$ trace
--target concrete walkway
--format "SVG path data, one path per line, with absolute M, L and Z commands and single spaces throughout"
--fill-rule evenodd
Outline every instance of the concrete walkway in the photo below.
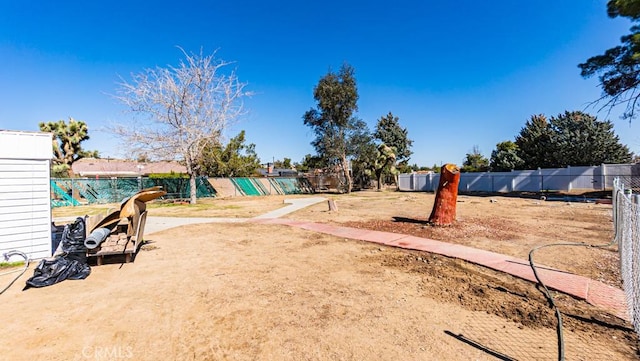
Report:
M 148 216 L 144 228 L 144 235 L 148 235 L 154 233 L 168 229 L 191 224 L 214 223 L 239 223 L 246 222 L 249 218 L 222 218 L 200 217 L 168 217 Z
M 326 198 L 317 197 L 315 198 L 286 199 L 282 202 L 290 205 L 267 213 L 253 218 L 254 219 L 270 219 L 277 218 L 320 202 L 327 201 Z
M 222 218 L 200 217 L 164 217 L 148 216 L 146 221 L 144 233 L 150 234 L 167 229 L 190 224 L 209 223 L 239 223 L 248 221 L 250 218 Z M 326 200 L 326 198 L 316 198 L 286 199 L 282 202 L 289 205 L 255 217 L 252 219 L 271 219 L 281 217 L 287 214 L 309 206 Z
M 202 217 L 169 217 L 153 216 L 149 215 L 146 221 L 144 231 L 146 235 L 172 228 L 190 224 L 213 223 L 239 223 L 248 221 L 251 218 L 224 218 Z M 261 215 L 253 219 L 268 219 L 277 218 L 320 202 L 327 201 L 325 198 L 318 197 L 314 198 L 286 199 L 282 202 L 289 205 Z M 77 217 L 61 217 L 54 219 L 54 222 L 61 224 L 74 221 Z

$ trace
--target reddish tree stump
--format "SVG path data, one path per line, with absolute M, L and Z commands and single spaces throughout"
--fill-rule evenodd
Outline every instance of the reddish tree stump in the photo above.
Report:
M 429 222 L 435 225 L 451 225 L 455 220 L 458 188 L 460 177 L 460 169 L 454 164 L 447 163 L 441 167 L 440 178 L 435 200 L 431 214 L 429 218 Z

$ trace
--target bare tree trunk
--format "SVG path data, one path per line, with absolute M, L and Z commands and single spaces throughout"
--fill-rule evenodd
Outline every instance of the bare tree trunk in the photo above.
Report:
M 460 177 L 460 169 L 454 164 L 446 164 L 441 167 L 440 179 L 431 215 L 429 218 L 429 222 L 435 225 L 451 225 L 455 220 L 458 188 Z
M 190 176 L 190 204 L 196 204 L 197 202 L 197 192 L 196 177 L 194 173 L 193 172 Z
M 382 185 L 383 181 L 382 180 L 383 176 L 383 172 L 382 171 L 378 171 L 377 173 L 376 171 L 377 181 L 377 190 L 380 191 L 382 190 Z
M 345 156 L 343 156 L 341 160 L 343 172 L 345 177 L 346 183 L 346 191 L 349 195 L 350 194 L 353 186 L 352 184 L 352 180 L 351 175 L 349 169 L 349 163 Z

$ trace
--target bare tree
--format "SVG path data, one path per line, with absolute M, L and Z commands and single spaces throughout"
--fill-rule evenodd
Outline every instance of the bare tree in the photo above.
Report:
M 247 83 L 240 82 L 234 70 L 223 72 L 231 63 L 215 58 L 215 53 L 205 56 L 201 50 L 199 54 L 189 54 L 179 47 L 185 57 L 177 67 L 170 66 L 163 68 L 147 69 L 138 74 L 132 74 L 132 81 L 120 81 L 116 98 L 126 105 L 134 113 L 141 114 L 130 124 L 116 126 L 114 132 L 121 137 L 128 149 L 134 154 L 147 153 L 151 158 L 162 159 L 176 159 L 184 162 L 190 177 L 190 204 L 196 204 L 196 177 L 198 173 L 198 161 L 206 144 L 219 143 L 226 129 L 244 113 L 242 97 L 252 95 L 245 90 Z

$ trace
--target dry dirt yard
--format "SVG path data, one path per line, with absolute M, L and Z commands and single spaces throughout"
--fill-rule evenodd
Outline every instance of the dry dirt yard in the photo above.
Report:
M 554 314 L 540 291 L 533 284 L 465 262 L 422 252 L 408 251 L 281 226 L 246 223 L 214 224 L 184 226 L 147 235 L 145 244 L 133 263 L 114 263 L 94 268 L 87 280 L 66 282 L 40 289 L 20 290 L 31 270 L 0 298 L 0 355 L 3 360 L 419 360 L 557 360 L 557 344 Z M 612 237 L 611 206 L 582 203 L 546 202 L 531 199 L 459 196 L 457 224 L 447 228 L 434 228 L 425 223 L 435 198 L 430 193 L 360 192 L 349 195 L 324 195 L 337 201 L 338 212 L 330 212 L 325 202 L 285 216 L 290 218 L 411 234 L 500 252 L 526 259 L 531 247 L 556 242 L 610 243 Z M 633 360 L 638 358 L 637 337 L 628 323 L 579 300 L 556 293 L 557 302 L 563 313 L 566 360 Z M 536 253 L 536 262 L 620 286 L 616 247 L 599 248 L 577 247 L 546 248 Z M 150 216 L 232 217 L 249 218 L 283 206 L 284 196 L 212 199 L 195 206 L 159 204 L 150 206 Z M 56 217 L 101 212 L 94 207 L 53 210 Z M 2 287 L 14 275 L 0 276 Z

